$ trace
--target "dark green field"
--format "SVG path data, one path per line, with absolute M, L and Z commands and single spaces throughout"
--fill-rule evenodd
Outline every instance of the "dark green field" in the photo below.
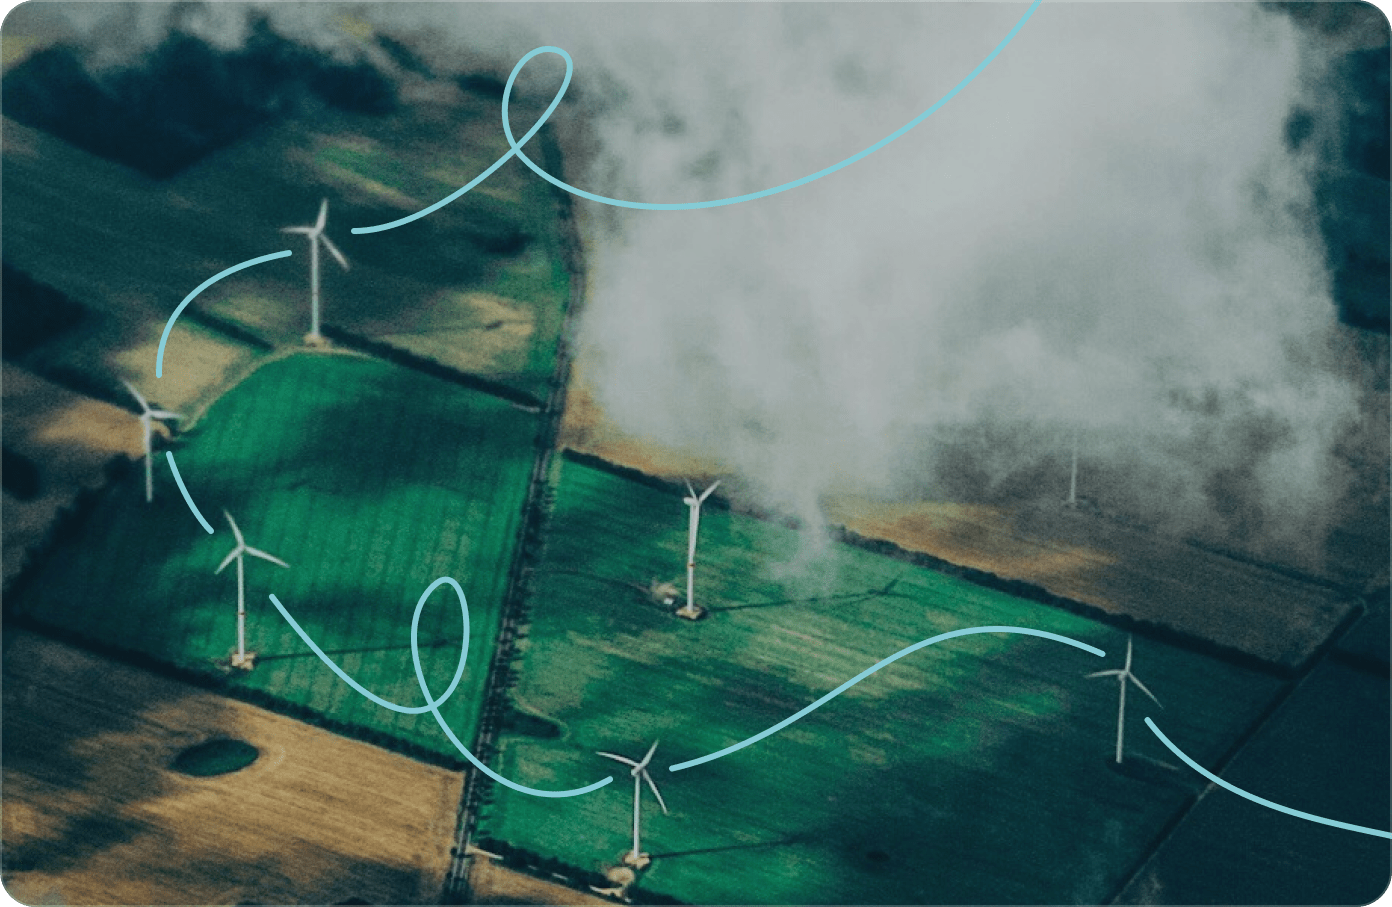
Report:
M 256 266 L 215 285 L 198 296 L 175 330 L 206 314 L 274 345 L 297 343 L 310 326 L 309 251 L 303 237 L 282 234 L 280 227 L 313 222 L 321 197 L 330 200 L 327 233 L 352 264 L 346 273 L 326 255 L 321 270 L 323 324 L 545 398 L 555 369 L 557 344 L 571 292 L 566 223 L 556 191 L 513 160 L 468 194 L 409 226 L 358 236 L 350 228 L 380 224 L 420 210 L 455 191 L 495 162 L 502 144 L 496 102 L 466 96 L 447 106 L 378 117 L 324 115 L 309 125 L 291 121 L 209 157 L 160 184 L 17 123 L 5 123 L 6 229 L 3 244 L 5 262 L 114 322 L 105 326 L 90 318 L 85 333 L 103 326 L 102 341 L 84 351 L 95 363 L 57 352 L 82 370 L 107 369 L 103 361 L 134 340 L 134 324 L 148 321 L 155 338 L 182 299 L 208 277 L 249 258 L 289 249 L 293 257 Z M 167 374 L 207 370 L 172 343 L 164 366 Z M 141 350 L 140 373 L 153 372 Z M 115 372 L 130 375 L 133 366 L 122 362 Z
M 652 772 L 673 812 L 665 817 L 645 794 L 643 847 L 656 858 L 639 885 L 693 903 L 1095 903 L 1112 893 L 1195 788 L 1196 776 L 1163 767 L 1175 761 L 1141 721 L 1146 714 L 1160 715 L 1167 733 L 1200 762 L 1218 760 L 1281 686 L 1277 680 L 1138 636 L 1134 670 L 1166 705 L 1162 713 L 1133 694 L 1128 703 L 1128 750 L 1140 776 L 1111 770 L 1117 683 L 1083 675 L 1122 664 L 1127 636 L 1099 623 L 844 545 L 807 552 L 794 531 L 711 508 L 702 520 L 697 586 L 715 613 L 696 625 L 671 617 L 626 584 L 679 576 L 685 556 L 686 510 L 679 497 L 572 462 L 565 462 L 513 698 L 518 709 L 555 724 L 559 737 L 505 735 L 496 768 L 526 785 L 568 789 L 615 773 L 615 783 L 580 799 L 544 800 L 498 789 L 478 833 L 588 870 L 613 865 L 629 846 L 632 788 L 622 767 L 593 753 L 604 749 L 638 757 L 660 737 Z M 942 642 L 896 662 L 783 731 L 732 755 L 672 774 L 667 766 L 712 753 L 772 726 L 889 654 L 932 635 L 977 625 L 1013 625 L 1063 634 L 1107 650 L 1105 660 L 1057 642 L 1019 635 L 981 635 Z
M 443 711 L 461 740 L 472 740 L 535 449 L 539 418 L 493 398 L 366 358 L 301 354 L 263 366 L 214 405 L 174 455 L 194 501 L 217 532 L 210 536 L 194 521 L 161 456 L 156 465 L 156 501 L 144 503 L 142 471 L 133 469 L 83 526 L 81 537 L 56 548 L 17 607 L 47 624 L 193 670 L 211 672 L 235 645 L 236 565 L 212 574 L 234 543 L 221 510 L 230 509 L 250 544 L 288 561 L 290 570 L 252 558 L 246 559 L 248 648 L 260 654 L 254 673 L 233 673 L 232 680 L 335 718 L 457 756 L 430 715 L 402 715 L 374 705 L 349 688 L 312 654 L 267 600 L 274 592 L 311 636 L 352 676 L 383 697 L 409 706 L 421 703 L 409 649 L 411 615 L 418 597 L 437 576 L 454 576 L 468 595 L 472 628 L 466 677 Z M 443 589 L 428 604 L 420 624 L 426 670 L 440 692 L 452 677 L 462 637 L 456 597 Z
M 1185 823 L 1168 839 L 1117 903 L 1234 904 L 1369 904 L 1386 892 L 1392 872 L 1388 839 L 1318 824 L 1279 813 L 1223 790 L 1214 790 L 1199 802 Z M 1379 830 L 1389 829 L 1389 767 L 1392 763 L 1386 720 L 1390 710 L 1387 674 L 1353 667 L 1331 658 L 1315 668 L 1223 773 L 1224 779 L 1251 793 L 1315 815 Z

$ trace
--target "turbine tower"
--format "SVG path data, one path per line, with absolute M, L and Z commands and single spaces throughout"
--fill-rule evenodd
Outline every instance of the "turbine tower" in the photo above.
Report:
M 234 534 L 236 545 L 216 569 L 215 574 L 219 574 L 230 563 L 235 559 L 237 566 L 237 599 L 238 605 L 237 620 L 237 651 L 232 654 L 230 662 L 233 667 L 251 670 L 254 666 L 255 653 L 247 653 L 245 649 L 244 560 L 244 555 L 251 555 L 271 562 L 283 567 L 290 567 L 285 562 L 263 551 L 247 545 L 237 525 L 228 512 L 224 509 L 224 514 Z
M 1121 764 L 1123 760 L 1124 723 L 1127 685 L 1128 679 L 1159 706 L 1163 707 L 1156 698 L 1131 671 L 1132 657 L 1132 638 L 1128 636 L 1126 660 L 1123 668 L 1096 672 L 1087 675 L 1088 679 L 1105 676 L 1117 676 L 1119 683 L 1119 704 L 1115 756 L 1116 763 Z
M 626 757 L 606 752 L 598 752 L 597 754 L 632 767 L 630 773 L 634 780 L 633 833 L 633 850 L 622 857 L 625 863 L 638 869 L 646 867 L 651 861 L 650 856 L 640 850 L 640 821 L 641 785 L 644 780 L 652 790 L 663 810 L 664 814 L 669 814 L 663 798 L 648 772 L 647 767 L 658 745 L 656 740 L 641 761 L 637 762 Z
M 282 228 L 281 232 L 307 235 L 310 241 L 311 261 L 311 329 L 305 339 L 307 343 L 317 344 L 323 341 L 320 332 L 319 270 L 319 248 L 321 243 L 346 271 L 349 267 L 348 261 L 324 233 L 327 214 L 328 200 L 323 198 L 315 224 L 311 226 L 298 226 Z
M 675 612 L 680 616 L 694 620 L 701 616 L 703 610 L 694 603 L 694 577 L 695 555 L 701 505 L 720 483 L 716 481 L 698 496 L 687 480 L 686 485 L 689 494 L 682 500 L 689 508 L 689 526 L 686 603 Z
M 152 502 L 152 423 L 154 419 L 183 419 L 178 413 L 152 409 L 146 400 L 132 384 L 122 379 L 122 383 L 142 407 L 142 412 L 139 417 L 142 429 L 145 466 L 145 486 L 147 503 Z
M 1078 435 L 1076 427 L 1073 432 L 1072 445 L 1072 458 L 1070 478 L 1069 491 L 1067 502 L 1067 506 L 1071 508 L 1076 508 L 1077 504 L 1076 492 L 1077 488 L 1078 456 Z

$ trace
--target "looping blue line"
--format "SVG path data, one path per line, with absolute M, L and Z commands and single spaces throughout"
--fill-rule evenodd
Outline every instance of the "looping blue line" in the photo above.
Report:
M 176 320 L 189 303 L 204 290 L 221 279 L 248 267 L 268 261 L 291 256 L 292 252 L 288 250 L 261 256 L 235 265 L 207 279 L 184 298 L 167 321 L 158 346 L 155 374 L 157 378 L 162 377 L 162 360 L 166 344 Z
M 205 519 L 193 501 L 178 470 L 173 457 L 172 451 L 166 451 L 167 460 L 176 483 L 183 497 L 193 514 L 204 529 L 210 534 L 214 534 L 214 529 Z
M 614 780 L 612 775 L 585 787 L 562 791 L 544 791 L 515 783 L 494 772 L 476 758 L 459 740 L 440 714 L 439 706 L 449 699 L 462 679 L 466 663 L 470 629 L 467 601 L 460 585 L 451 577 L 440 577 L 427 587 L 418 600 L 411 624 L 411 650 L 418 683 L 428 702 L 421 707 L 407 707 L 383 699 L 359 684 L 329 658 L 294 619 L 273 593 L 268 598 L 298 635 L 321 660 L 354 690 L 382 707 L 405 714 L 419 714 L 430 711 L 450 741 L 475 767 L 494 780 L 516 791 L 545 798 L 563 798 L 583 795 L 606 785 Z M 419 620 L 424 607 L 431 594 L 443 584 L 448 584 L 454 591 L 460 603 L 463 617 L 463 635 L 456 673 L 447 690 L 438 698 L 432 696 L 421 665 L 418 638 Z
M 859 682 L 882 668 L 915 651 L 942 641 L 967 635 L 1002 632 L 1030 635 L 1057 641 L 1079 648 L 1099 656 L 1105 656 L 1104 651 L 1066 636 L 1033 629 L 1007 626 L 984 626 L 955 630 L 926 639 L 905 648 L 875 664 L 793 715 L 762 732 L 724 749 L 697 759 L 669 766 L 669 771 L 673 772 L 705 763 L 740 750 L 773 734 L 803 717 Z
M 1212 782 L 1229 791 L 1256 803 L 1277 811 L 1313 822 L 1360 833 L 1392 839 L 1392 832 L 1355 825 L 1325 818 L 1293 809 L 1254 795 L 1225 781 L 1202 767 L 1185 754 L 1162 733 L 1150 718 L 1146 717 L 1144 721 L 1152 731 L 1173 753 L 1190 767 Z
M 734 197 L 700 202 L 678 203 L 654 203 L 636 202 L 601 196 L 575 187 L 551 175 L 525 155 L 522 148 L 548 119 L 565 94 L 573 76 L 573 60 L 561 47 L 545 46 L 534 49 L 520 59 L 507 80 L 502 102 L 502 124 L 510 149 L 482 174 L 446 198 L 420 211 L 392 222 L 374 226 L 351 228 L 354 234 L 372 233 L 398 227 L 431 213 L 469 191 L 514 155 L 536 174 L 553 185 L 575 196 L 619 208 L 672 211 L 704 209 L 731 205 L 775 195 L 804 185 L 836 172 L 859 161 L 900 137 L 919 124 L 958 94 L 982 72 L 1014 38 L 1043 0 L 1033 0 L 1029 8 L 1003 39 L 970 74 L 927 110 L 893 133 L 851 157 L 805 177 L 771 188 Z M 530 60 L 542 53 L 556 54 L 564 60 L 566 68 L 564 81 L 546 111 L 519 142 L 514 138 L 510 123 L 510 97 L 517 77 Z

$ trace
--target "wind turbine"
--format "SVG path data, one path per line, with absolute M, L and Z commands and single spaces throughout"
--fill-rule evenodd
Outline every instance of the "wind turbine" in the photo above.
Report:
M 1073 434 L 1072 443 L 1072 460 L 1070 477 L 1069 492 L 1067 502 L 1067 506 L 1071 508 L 1076 508 L 1077 504 L 1076 492 L 1077 484 L 1078 458 L 1078 434 L 1075 427 Z
M 133 385 L 122 379 L 122 383 L 143 408 L 139 417 L 142 429 L 146 479 L 145 483 L 147 504 L 152 501 L 152 420 L 157 419 L 183 419 L 178 413 L 152 409 L 144 396 L 140 394 Z
M 224 559 L 218 567 L 214 574 L 221 573 L 235 558 L 237 566 L 238 596 L 237 650 L 231 657 L 231 666 L 251 671 L 256 653 L 248 654 L 245 649 L 244 556 L 248 554 L 271 562 L 283 567 L 290 567 L 285 562 L 263 551 L 247 545 L 237 525 L 229 513 L 224 509 L 224 514 L 233 532 L 237 545 Z
M 648 772 L 647 767 L 658 745 L 656 740 L 641 761 L 637 762 L 616 754 L 605 752 L 596 753 L 632 767 L 630 773 L 634 780 L 633 835 L 633 850 L 622 858 L 625 863 L 640 869 L 648 865 L 651 861 L 649 856 L 640 850 L 640 801 L 642 781 L 646 781 L 662 808 L 665 815 L 669 813 L 658 789 Z
M 349 264 L 343 255 L 324 233 L 328 204 L 327 199 L 323 199 L 315 224 L 311 226 L 282 227 L 281 232 L 286 233 L 302 234 L 309 237 L 311 253 L 311 331 L 306 337 L 306 342 L 315 343 L 321 342 L 319 304 L 319 247 L 321 243 L 339 263 L 345 271 L 349 269 Z
M 703 611 L 694 602 L 694 562 L 701 505 L 720 483 L 716 481 L 698 496 L 688 480 L 686 484 L 688 495 L 682 500 L 689 508 L 689 527 L 686 604 L 676 611 L 677 615 L 693 620 L 699 617 Z
M 1130 680 L 1159 706 L 1163 707 L 1156 698 L 1131 671 L 1132 657 L 1132 639 L 1129 635 L 1124 668 L 1095 672 L 1086 676 L 1090 678 L 1109 676 L 1116 676 L 1119 682 L 1120 692 L 1115 757 L 1116 764 L 1122 764 L 1127 681 Z

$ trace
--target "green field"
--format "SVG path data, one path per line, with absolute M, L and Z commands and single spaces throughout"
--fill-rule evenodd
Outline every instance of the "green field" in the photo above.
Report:
M 615 783 L 579 799 L 544 800 L 499 789 L 480 822 L 479 834 L 591 871 L 613 864 L 629 846 L 632 789 L 625 772 L 596 749 L 638 756 L 660 738 L 652 770 L 673 814 L 665 816 L 645 798 L 643 847 L 655 858 L 639 886 L 692 903 L 1095 903 L 1112 893 L 1195 789 L 1197 777 L 1163 767 L 1175 760 L 1141 722 L 1147 713 L 1161 715 L 1166 732 L 1197 760 L 1213 764 L 1280 689 L 1278 680 L 1138 636 L 1134 669 L 1166 706 L 1161 713 L 1133 694 L 1127 713 L 1131 775 L 1111 770 L 1117 683 L 1083 675 L 1122 664 L 1127 635 L 1097 622 L 841 544 L 809 552 L 791 529 L 709 507 L 702 522 L 697 586 L 715 613 L 695 625 L 667 615 L 626 584 L 681 575 L 685 559 L 686 509 L 677 495 L 565 461 L 521 652 L 515 707 L 544 721 L 529 723 L 532 735 L 505 734 L 496 768 L 522 784 L 569 789 L 615 773 Z M 980 625 L 1013 625 L 1063 634 L 1107 650 L 1106 660 L 1057 642 L 1020 635 L 978 635 L 939 643 L 896 662 L 773 737 L 726 757 L 672 774 L 667 766 L 707 755 L 762 731 L 906 645 L 946 631 Z M 558 736 L 537 733 L 551 722 Z
M 151 655 L 166 663 L 210 673 L 235 645 L 236 567 L 213 573 L 234 543 L 221 511 L 231 510 L 249 543 L 289 562 L 290 570 L 252 558 L 246 559 L 248 648 L 260 654 L 254 672 L 233 672 L 230 680 L 366 729 L 384 732 L 444 754 L 458 755 L 429 715 L 404 715 L 375 706 L 345 685 L 309 650 L 267 600 L 273 592 L 321 647 L 358 681 L 385 698 L 408 705 L 421 703 L 409 649 L 411 615 L 420 593 L 442 574 L 458 579 L 468 596 L 472 630 L 466 676 L 443 712 L 462 741 L 472 741 L 533 460 L 540 418 L 482 394 L 363 357 L 299 354 L 263 366 L 212 406 L 174 454 L 191 496 L 217 533 L 208 536 L 187 508 L 162 457 L 156 463 L 156 502 L 145 504 L 142 470 L 133 469 L 83 525 L 80 538 L 55 548 L 17 606 L 21 612 L 89 639 Z M 439 693 L 452 677 L 462 639 L 458 601 L 446 589 L 433 597 L 420 622 L 424 664 Z

